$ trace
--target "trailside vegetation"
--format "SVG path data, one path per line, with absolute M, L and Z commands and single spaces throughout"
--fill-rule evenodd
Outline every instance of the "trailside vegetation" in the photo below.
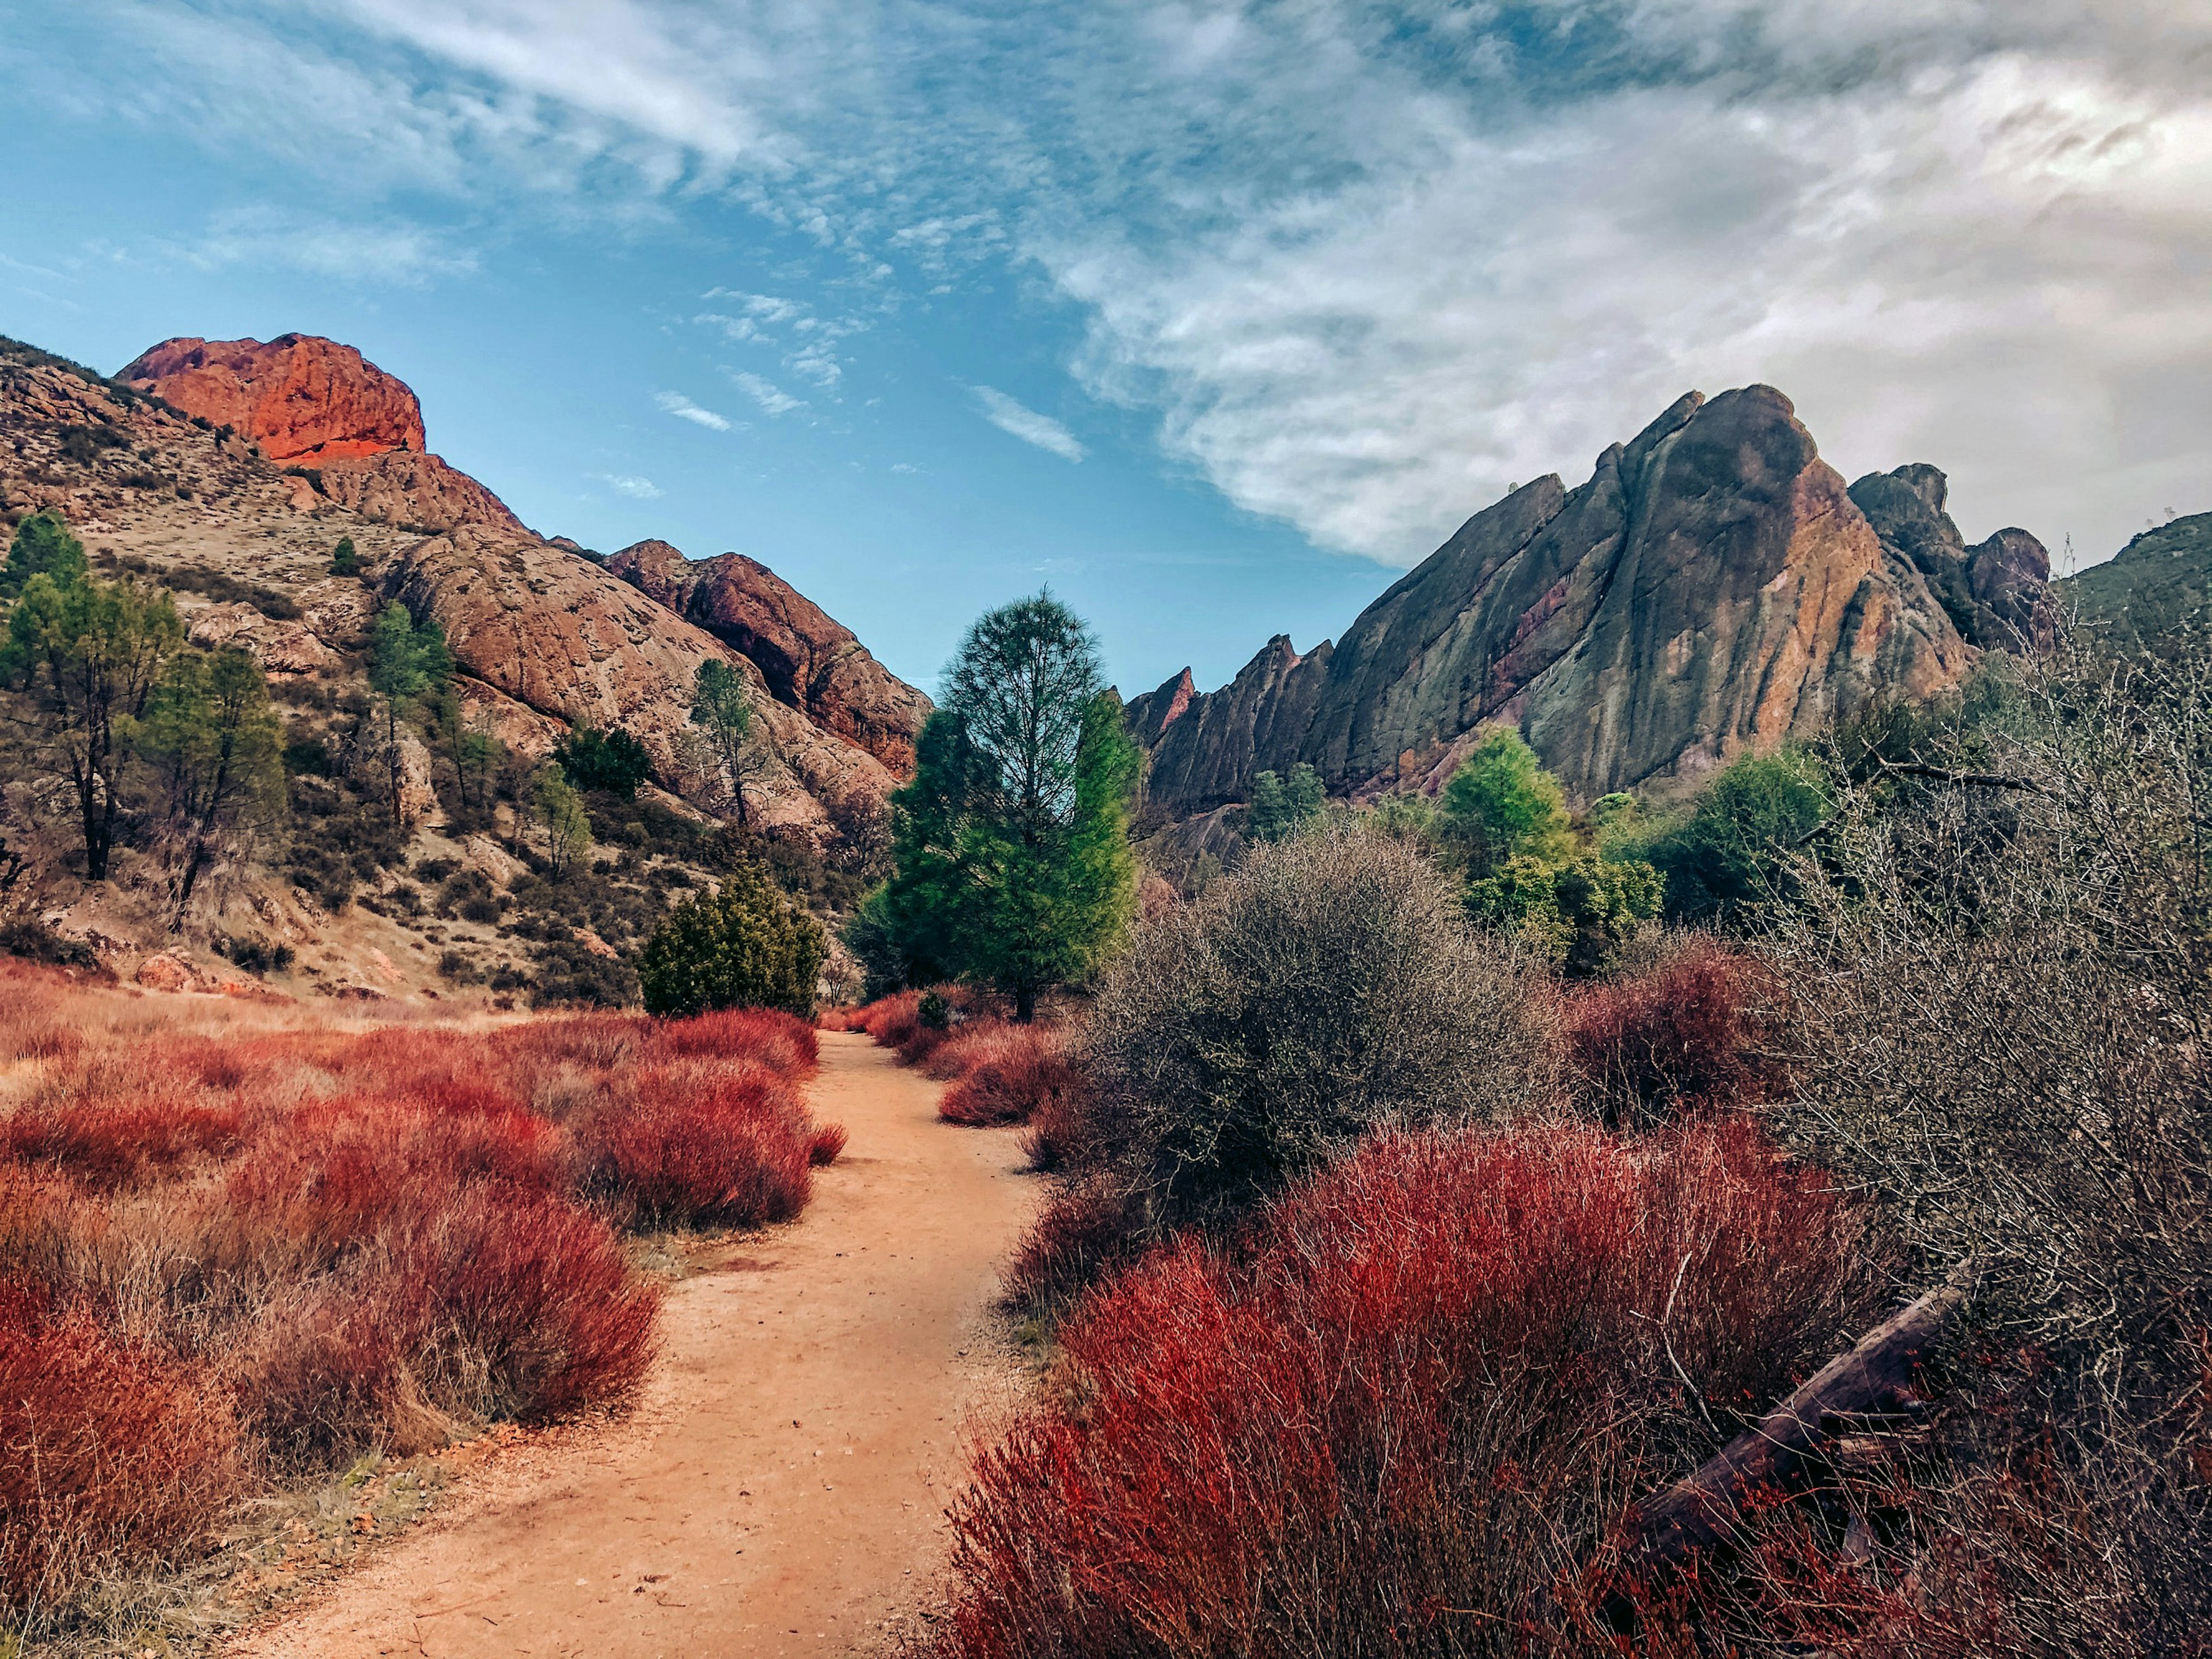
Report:
M 1097 645 L 1080 619 L 1047 594 L 990 611 L 973 626 L 946 672 L 944 699 L 921 735 L 915 781 L 894 797 L 893 875 L 864 914 L 864 945 L 894 955 L 908 981 L 955 978 L 996 987 L 1012 999 L 1018 1020 L 1030 1020 L 1041 992 L 1095 973 L 1122 939 L 1133 909 L 1136 879 L 1127 823 L 1140 761 L 1115 697 L 1103 688 Z
M 820 923 L 779 888 L 759 862 L 747 859 L 729 872 L 711 892 L 680 901 L 646 945 L 639 963 L 639 978 L 648 1012 L 680 1016 L 731 1007 L 763 1007 L 811 1016 L 828 944 Z

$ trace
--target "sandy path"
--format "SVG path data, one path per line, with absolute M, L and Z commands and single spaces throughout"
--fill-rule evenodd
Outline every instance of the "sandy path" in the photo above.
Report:
M 1015 1365 L 988 1317 L 997 1268 L 1033 1202 L 1011 1133 L 954 1129 L 935 1121 L 937 1088 L 861 1036 L 823 1034 L 822 1074 L 810 1091 L 817 1117 L 844 1121 L 852 1140 L 799 1223 L 742 1240 L 720 1268 L 676 1285 L 665 1306 L 664 1358 L 635 1419 L 613 1431 L 491 1468 L 426 1526 L 233 1652 L 267 1659 L 296 1656 L 707 1656 L 842 1655 L 879 1652 L 914 1609 L 941 1557 L 941 1513 L 960 1475 L 964 1430 L 1012 1396 Z

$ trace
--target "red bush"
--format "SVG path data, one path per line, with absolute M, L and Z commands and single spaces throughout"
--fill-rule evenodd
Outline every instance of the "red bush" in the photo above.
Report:
M 832 1123 L 817 1127 L 809 1146 L 809 1161 L 811 1165 L 820 1167 L 830 1165 L 842 1155 L 848 1144 L 848 1133 L 843 1124 Z
M 1051 1111 L 1073 1097 L 1081 1082 L 1066 1056 L 1061 1033 L 1036 1025 L 1005 1027 L 963 1053 L 964 1070 L 940 1102 L 939 1115 L 947 1121 L 970 1126 L 1000 1126 L 1027 1123 L 1039 1109 Z
M 775 1075 L 758 1067 L 703 1066 L 695 1062 L 649 1068 L 635 1075 L 634 1103 L 607 1106 L 582 1126 L 580 1133 L 592 1187 L 650 1223 L 668 1225 L 708 1224 L 748 1225 L 790 1219 L 809 1198 L 814 1129 L 790 1090 Z
M 1696 1109 L 1728 1108 L 1759 1099 L 1786 1079 L 1773 1051 L 1779 1021 L 1780 989 L 1762 965 L 1708 940 L 1698 939 L 1650 970 L 1571 991 L 1565 1000 L 1566 1052 L 1582 1094 L 1609 1123 L 1649 1123 Z
M 1156 1254 L 1080 1304 L 1061 1329 L 1071 1384 L 976 1459 L 974 1486 L 953 1510 L 960 1588 L 937 1650 L 950 1659 L 1107 1655 L 1516 1652 L 1536 1607 L 1599 1543 L 1625 1503 L 1711 1450 L 1716 1435 L 1673 1382 L 1678 1363 L 1722 1419 L 1762 1407 L 1862 1309 L 1851 1224 L 1820 1179 L 1784 1162 L 1748 1127 L 1688 1127 L 1639 1146 L 1577 1127 L 1379 1139 L 1292 1191 L 1231 1250 L 1187 1243 Z
M 67 1100 L 43 1106 L 20 1108 L 0 1122 L 0 1160 L 46 1167 L 95 1190 L 116 1190 L 177 1171 L 191 1163 L 231 1151 L 239 1139 L 242 1113 L 228 1102 L 205 1103 L 173 1097 L 140 1098 L 127 1103 Z
M 654 1352 L 659 1289 L 633 1274 L 605 1222 L 553 1199 L 489 1186 L 457 1193 L 396 1226 L 325 1287 L 271 1310 L 257 1335 L 244 1390 L 255 1428 L 280 1465 L 301 1468 L 377 1444 L 407 1453 L 429 1449 L 453 1423 L 542 1419 L 627 1398 L 642 1379 Z
M 66 1597 L 81 1582 L 117 1562 L 169 1559 L 210 1533 L 242 1482 L 235 1425 L 219 1388 L 202 1371 L 107 1336 L 83 1310 L 53 1310 L 40 1292 L 19 1282 L 0 1281 L 0 1604 L 18 1608 Z
M 816 1029 L 795 1017 L 776 1010 L 732 1009 L 662 1023 L 656 1035 L 661 1048 L 673 1056 L 751 1060 L 795 1082 L 811 1076 L 818 1067 L 819 1048 Z

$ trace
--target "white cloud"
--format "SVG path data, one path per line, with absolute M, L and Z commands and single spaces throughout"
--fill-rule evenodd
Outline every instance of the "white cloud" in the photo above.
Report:
M 988 386 L 970 387 L 986 419 L 1001 430 L 1019 440 L 1075 464 L 1082 461 L 1088 452 L 1062 422 L 1025 406 L 1005 392 Z
M 598 474 L 598 477 L 621 494 L 641 500 L 659 499 L 663 491 L 648 478 L 634 475 Z
M 655 393 L 655 402 L 665 412 L 715 431 L 728 431 L 732 424 L 726 417 L 697 404 L 682 394 L 671 391 L 661 391 Z
M 86 0 L 34 25 L 105 49 L 58 53 L 58 97 L 221 148 L 258 147 L 302 176 L 343 182 L 404 280 L 432 280 L 465 252 L 378 206 L 411 191 L 506 214 L 520 192 L 580 215 L 703 214 L 731 201 L 823 251 L 814 275 L 921 304 L 1011 260 L 1042 278 L 1028 297 L 1076 307 L 1086 343 L 1073 367 L 1090 391 L 1158 414 L 1163 447 L 1243 506 L 1288 520 L 1322 544 L 1407 562 L 1505 484 L 1552 469 L 1573 476 L 1683 389 L 1779 384 L 1846 471 L 1921 458 L 1947 467 L 1970 531 L 2014 520 L 2100 556 L 2164 507 L 2210 507 L 2212 319 L 2212 14 L 2190 0 L 1308 0 L 1267 8 L 1217 0 L 988 7 L 962 0 L 217 0 L 185 9 L 149 0 Z M 850 374 L 838 319 L 780 271 L 772 294 L 718 289 L 699 321 L 778 357 L 781 380 L 834 392 Z M 359 264 L 366 249 L 301 234 L 269 255 L 327 270 Z M 1083 453 L 1066 429 L 1012 404 L 1054 453 Z
M 436 278 L 468 273 L 476 268 L 476 257 L 434 228 L 403 221 L 352 222 L 300 216 L 268 205 L 220 210 L 191 240 L 164 245 L 167 255 L 205 270 L 280 265 L 323 277 L 368 285 L 422 286 Z
M 731 374 L 732 380 L 771 416 L 778 416 L 805 406 L 802 401 L 791 396 L 763 377 L 750 373 L 738 372 Z

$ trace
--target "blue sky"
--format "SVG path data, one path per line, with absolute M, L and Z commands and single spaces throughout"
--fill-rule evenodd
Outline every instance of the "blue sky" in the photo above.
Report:
M 112 370 L 160 337 L 320 332 L 355 343 L 422 396 L 432 447 L 497 489 L 533 526 L 610 550 L 643 536 L 761 557 L 855 629 L 896 672 L 927 685 L 975 611 L 1048 581 L 1096 622 L 1124 690 L 1149 688 L 1186 663 L 1218 684 L 1276 631 L 1310 647 L 1507 486 L 1552 470 L 1579 482 L 1595 455 L 1690 387 L 1780 385 L 1845 475 L 1919 459 L 1946 467 L 1969 535 L 2017 522 L 2090 562 L 2151 521 L 2212 502 L 2212 13 L 2186 0 L 1399 0 L 1399 3 L 927 0 L 0 0 L 0 329 Z

